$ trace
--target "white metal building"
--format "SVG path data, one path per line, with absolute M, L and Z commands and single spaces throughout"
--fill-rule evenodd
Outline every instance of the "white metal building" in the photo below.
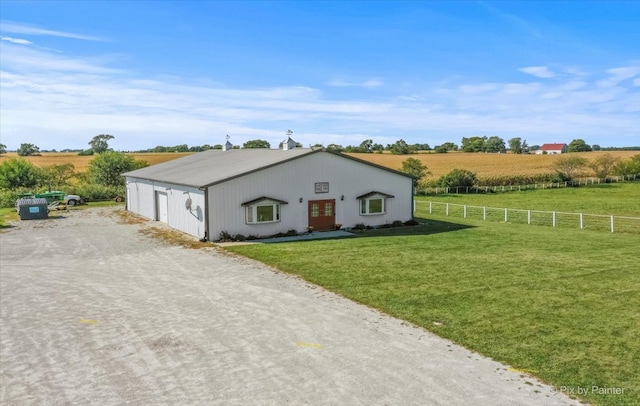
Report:
M 171 227 L 200 238 L 218 240 L 222 231 L 232 235 L 264 237 L 295 230 L 300 233 L 312 226 L 315 231 L 331 230 L 337 226 L 350 227 L 360 224 L 375 226 L 398 221 L 407 221 L 413 219 L 413 179 L 410 175 L 342 154 L 321 150 L 286 148 L 282 149 L 244 149 L 210 150 L 126 173 L 127 209 L 150 219 L 165 222 Z

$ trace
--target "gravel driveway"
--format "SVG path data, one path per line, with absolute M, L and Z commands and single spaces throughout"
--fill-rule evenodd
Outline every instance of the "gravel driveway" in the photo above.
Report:
M 9 405 L 442 405 L 570 405 L 578 403 L 531 378 L 399 320 L 384 315 L 253 261 L 210 249 L 190 249 L 163 243 L 140 231 L 161 225 L 151 222 L 130 225 L 121 221 L 120 208 L 96 208 L 70 211 L 50 220 L 22 221 L 0 235 L 0 277 L 1 343 L 0 404 Z

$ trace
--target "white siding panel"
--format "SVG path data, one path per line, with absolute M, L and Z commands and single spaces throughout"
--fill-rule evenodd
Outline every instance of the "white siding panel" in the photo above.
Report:
M 136 178 L 126 178 L 126 185 L 129 197 L 127 201 L 127 209 L 130 211 L 152 220 L 155 219 L 155 200 L 153 182 Z
M 204 237 L 205 229 L 205 215 L 204 192 L 196 188 L 174 185 L 167 183 L 157 182 L 134 178 L 127 178 L 127 188 L 128 196 L 127 209 L 149 219 L 158 220 L 157 205 L 157 192 L 167 194 L 167 224 L 171 227 L 199 238 Z M 189 197 L 192 201 L 190 211 L 184 206 Z
M 412 219 L 412 180 L 407 177 L 376 167 L 324 152 L 320 152 L 209 187 L 210 239 L 217 240 L 221 231 L 237 234 L 260 236 L 267 236 L 293 229 L 299 232 L 304 231 L 308 224 L 308 200 L 336 200 L 336 222 L 346 227 L 352 227 L 356 224 L 379 225 L 392 222 L 396 220 L 405 221 Z M 246 225 L 243 203 L 263 196 L 283 200 L 289 203 L 281 206 L 281 221 L 276 223 Z M 356 197 L 373 191 L 377 191 L 396 196 L 386 200 L 386 214 L 362 217 L 359 213 L 359 202 Z M 315 182 L 329 182 L 329 193 L 315 193 Z

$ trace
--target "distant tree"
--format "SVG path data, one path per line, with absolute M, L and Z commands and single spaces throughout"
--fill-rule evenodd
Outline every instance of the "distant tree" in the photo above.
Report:
M 372 151 L 373 142 L 371 139 L 367 139 L 363 141 L 362 141 L 358 148 L 360 150 L 357 152 L 367 153 L 371 153 Z
M 585 158 L 578 156 L 563 155 L 556 160 L 553 165 L 553 168 L 563 181 L 571 181 L 580 171 L 584 169 L 587 164 L 587 160 Z
M 378 143 L 374 143 L 371 148 L 372 151 L 374 152 L 381 153 L 384 151 L 384 147 L 383 145 Z
M 107 134 L 101 134 L 92 138 L 92 139 L 88 144 L 93 151 L 98 154 L 102 153 L 108 150 L 109 148 L 108 142 L 114 138 L 114 136 Z
M 90 149 L 82 150 L 79 152 L 78 153 L 79 156 L 89 156 L 94 155 L 94 153 L 93 149 L 89 148 Z
M 485 140 L 483 149 L 485 152 L 498 153 L 502 153 L 506 152 L 505 144 L 503 139 L 497 136 L 492 136 Z
M 215 144 L 212 149 L 219 150 L 223 149 L 223 146 L 220 144 Z
M 485 143 L 487 139 L 487 136 L 482 137 L 476 136 L 474 137 L 463 137 L 461 143 L 461 150 L 464 152 L 483 152 L 485 149 Z
M 453 187 L 458 186 L 469 187 L 474 185 L 477 180 L 475 173 L 468 170 L 462 169 L 454 169 L 447 174 L 440 177 L 437 182 L 438 186 L 443 187 Z
M 124 179 L 120 174 L 147 166 L 148 162 L 137 160 L 132 157 L 120 152 L 106 151 L 94 158 L 90 161 L 87 172 L 89 179 L 95 183 L 107 186 L 120 186 L 124 185 Z
M 443 145 L 439 146 L 436 146 L 434 150 L 437 153 L 446 153 L 450 150 Z
M 541 146 L 539 145 L 533 145 L 529 147 L 529 150 L 532 151 L 536 151 L 541 149 Z
M 568 152 L 582 152 L 591 151 L 592 149 L 584 140 L 580 139 L 573 139 L 568 146 Z
M 522 140 L 520 137 L 516 137 L 508 140 L 509 146 L 510 151 L 515 154 L 521 154 L 525 151 L 523 151 L 523 145 Z
M 187 144 L 181 144 L 173 147 L 173 152 L 188 152 L 189 150 L 189 148 Z
M 341 152 L 344 151 L 344 147 L 342 145 L 336 144 L 329 144 L 326 149 L 329 151 L 337 152 Z
M 593 151 L 600 151 L 602 149 L 600 145 L 596 144 L 593 144 L 591 147 Z
M 35 156 L 40 155 L 40 149 L 36 145 L 29 143 L 22 143 L 18 149 L 17 151 L 17 155 L 22 156 Z
M 4 160 L 0 165 L 0 188 L 12 189 L 21 188 L 19 187 L 31 188 L 40 184 L 42 177 L 42 171 L 30 162 L 22 158 L 11 158 L 13 159 Z
M 6 145 L 2 144 L 0 144 L 0 155 L 6 153 Z
M 310 147 L 313 149 L 324 149 L 324 146 L 321 144 L 317 143 L 313 145 Z
M 74 165 L 71 163 L 67 163 L 63 164 L 55 164 L 42 167 L 42 171 L 43 175 L 42 183 L 48 186 L 50 191 L 53 188 L 58 188 L 63 187 L 68 185 L 71 178 L 73 178 L 76 174 L 74 170 Z
M 426 176 L 430 173 L 427 168 L 419 159 L 413 158 L 409 158 L 402 162 L 402 167 L 400 170 L 405 173 L 415 176 L 419 180 Z
M 640 174 L 640 153 L 630 158 L 617 162 L 612 169 L 612 173 L 616 175 L 636 175 Z
M 242 148 L 248 149 L 255 148 L 270 148 L 270 143 L 265 140 L 255 139 L 257 140 L 252 140 L 248 141 L 243 144 Z
M 411 146 L 413 150 L 418 151 L 427 151 L 432 149 L 429 145 L 428 143 L 416 143 Z
M 600 156 L 588 163 L 588 167 L 593 171 L 594 175 L 598 178 L 606 178 L 612 170 L 616 163 L 620 159 L 615 157 L 609 153 L 604 153 L 606 154 Z
M 416 152 L 402 139 L 401 139 L 392 144 L 391 143 L 389 150 L 390 150 L 392 154 L 399 155 L 403 155 L 410 154 Z
M 459 148 L 458 145 L 452 142 L 445 142 L 439 147 L 443 147 L 447 149 L 447 151 L 458 151 Z

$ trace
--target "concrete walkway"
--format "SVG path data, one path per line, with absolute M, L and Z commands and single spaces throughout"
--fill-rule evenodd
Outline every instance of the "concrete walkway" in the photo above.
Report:
M 402 321 L 357 304 L 294 277 L 276 271 L 260 263 L 213 249 L 196 250 L 160 243 L 147 230 L 158 223 L 122 224 L 113 209 L 73 210 L 56 219 L 20 222 L 17 227 L 0 234 L 0 404 L 18 405 L 354 405 L 578 405 L 575 401 L 522 373 L 467 350 Z

